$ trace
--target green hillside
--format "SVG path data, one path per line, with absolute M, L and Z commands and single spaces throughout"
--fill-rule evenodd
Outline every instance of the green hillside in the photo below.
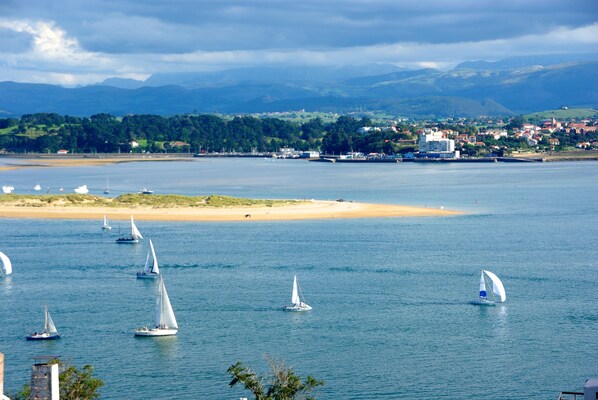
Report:
M 596 118 L 598 115 L 598 110 L 587 108 L 573 108 L 569 109 L 558 109 L 539 112 L 528 114 L 523 116 L 529 120 L 538 120 L 549 119 L 554 117 L 558 120 L 583 119 L 588 118 Z

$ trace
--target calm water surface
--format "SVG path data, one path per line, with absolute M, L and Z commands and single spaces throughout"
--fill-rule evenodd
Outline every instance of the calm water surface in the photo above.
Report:
M 310 374 L 327 382 L 319 392 L 322 399 L 431 399 L 554 399 L 560 390 L 580 390 L 586 378 L 598 376 L 598 212 L 598 163 L 491 164 L 461 165 L 393 164 L 352 165 L 276 160 L 208 159 L 189 162 L 141 163 L 73 168 L 35 168 L 0 172 L 0 185 L 13 185 L 17 193 L 33 193 L 35 183 L 54 192 L 87 184 L 93 193 L 100 195 L 108 179 L 113 195 L 149 188 L 157 193 L 220 194 L 257 198 L 300 198 L 335 199 L 451 208 L 466 211 L 463 216 L 440 218 L 400 218 L 278 222 L 198 223 L 137 221 L 146 241 L 138 246 L 115 245 L 119 233 L 129 229 L 124 222 L 114 222 L 112 232 L 101 232 L 101 219 L 61 221 L 0 219 L 0 249 L 13 260 L 14 276 L 0 282 L 0 352 L 5 353 L 5 390 L 13 394 L 29 380 L 32 357 L 52 353 L 79 365 L 92 364 L 105 383 L 101 392 L 104 399 L 237 399 L 249 393 L 228 387 L 227 367 L 241 359 L 258 370 L 266 372 L 265 354 L 281 357 L 302 376 Z M 153 322 L 156 284 L 134 279 L 146 260 L 147 238 L 152 238 L 180 328 L 178 336 L 158 339 L 134 338 L 133 329 Z M 509 297 L 503 306 L 481 309 L 466 303 L 476 296 L 480 269 L 490 269 L 502 279 Z M 63 337 L 57 342 L 26 342 L 24 335 L 43 326 L 42 304 L 47 304 Z M 302 314 L 284 313 L 281 308 L 290 302 L 292 275 L 296 273 L 312 312 Z

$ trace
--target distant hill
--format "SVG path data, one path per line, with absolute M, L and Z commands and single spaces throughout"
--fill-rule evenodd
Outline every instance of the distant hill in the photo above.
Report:
M 17 116 L 28 113 L 45 112 L 82 116 L 104 113 L 115 115 L 136 114 L 151 114 L 168 115 L 186 113 L 244 113 L 299 110 L 346 113 L 354 111 L 377 111 L 409 117 L 449 116 L 466 117 L 523 114 L 564 106 L 597 108 L 598 102 L 598 62 L 592 61 L 550 65 L 525 65 L 515 68 L 458 68 L 447 72 L 431 69 L 409 70 L 389 65 L 333 68 L 244 69 L 210 73 L 164 74 L 154 75 L 144 82 L 114 78 L 99 85 L 68 89 L 61 86 L 7 82 L 0 83 L 0 115 Z
M 153 75 L 144 82 L 146 86 L 178 85 L 189 88 L 218 87 L 229 86 L 241 83 L 322 83 L 334 81 L 339 81 L 356 77 L 377 75 L 406 70 L 404 68 L 389 64 L 366 64 L 354 66 L 331 66 L 319 67 L 313 66 L 291 67 L 263 67 L 243 68 L 214 72 L 159 73 Z
M 598 61 L 598 54 L 594 53 L 583 53 L 581 54 L 542 55 L 525 56 L 511 57 L 501 60 L 493 62 L 485 61 L 466 61 L 456 66 L 455 69 L 499 70 L 530 67 L 533 66 L 541 66 L 545 67 L 555 65 L 570 63 L 574 63 Z
M 121 88 L 126 89 L 137 89 L 147 85 L 142 81 L 133 79 L 121 78 L 114 78 L 110 78 L 105 80 L 98 85 L 103 86 L 108 86 Z

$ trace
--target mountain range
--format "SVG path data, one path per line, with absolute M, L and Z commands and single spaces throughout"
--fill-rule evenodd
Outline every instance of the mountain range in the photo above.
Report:
M 359 111 L 371 111 L 414 118 L 423 117 L 452 117 L 501 116 L 533 112 L 568 106 L 596 107 L 598 103 L 598 61 L 593 54 L 583 59 L 571 56 L 551 57 L 521 57 L 492 62 L 479 61 L 462 63 L 449 71 L 430 69 L 410 69 L 389 65 L 370 65 L 337 67 L 248 68 L 214 72 L 155 74 L 144 81 L 116 78 L 112 78 L 96 85 L 68 89 L 57 85 L 5 82 L 0 82 L 0 117 L 42 112 L 53 112 L 65 115 L 87 116 L 99 113 L 108 113 L 116 116 L 130 114 L 150 114 L 167 115 L 189 113 L 255 113 L 299 110 L 344 113 Z

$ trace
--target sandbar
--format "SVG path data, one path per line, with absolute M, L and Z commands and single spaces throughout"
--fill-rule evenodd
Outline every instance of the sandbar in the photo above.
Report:
M 129 155 L 117 156 L 83 156 L 79 157 L 69 156 L 49 156 L 27 157 L 16 157 L 13 159 L 23 161 L 23 163 L 13 163 L 0 166 L 0 171 L 12 170 L 26 168 L 59 167 L 101 166 L 101 165 L 135 162 L 174 161 L 192 161 L 193 157 L 187 154 L 171 156 L 171 155 L 166 156 L 157 154 L 155 155 L 145 155 L 133 156 Z
M 461 212 L 436 208 L 406 206 L 389 204 L 375 204 L 344 201 L 307 200 L 289 204 L 271 206 L 205 207 L 156 208 L 139 206 L 133 207 L 105 207 L 67 206 L 53 205 L 29 207 L 6 204 L 0 205 L 0 218 L 45 219 L 93 219 L 102 220 L 105 214 L 111 220 L 126 220 L 133 216 L 137 220 L 184 221 L 278 221 L 320 219 L 416 217 L 451 216 L 462 214 Z

